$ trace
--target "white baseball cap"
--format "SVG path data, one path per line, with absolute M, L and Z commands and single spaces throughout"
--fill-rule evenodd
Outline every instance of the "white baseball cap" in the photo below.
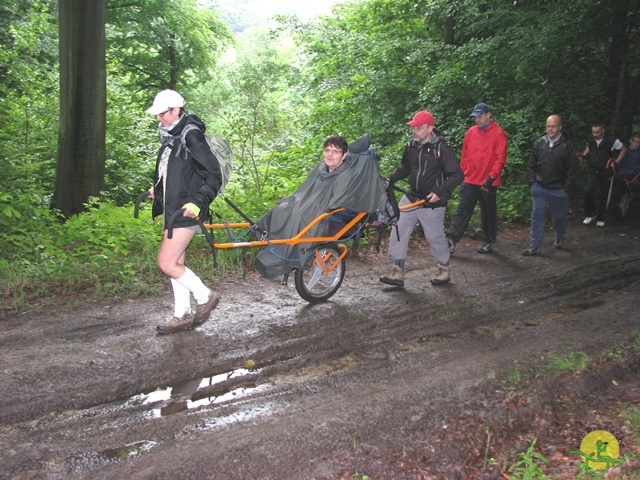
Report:
M 176 91 L 167 89 L 162 91 L 157 94 L 151 107 L 145 111 L 147 114 L 158 115 L 171 108 L 178 107 L 182 107 L 186 104 L 184 98 Z

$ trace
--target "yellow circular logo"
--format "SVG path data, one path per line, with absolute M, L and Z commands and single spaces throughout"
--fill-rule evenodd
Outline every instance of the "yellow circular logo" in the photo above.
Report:
M 610 467 L 611 460 L 616 460 L 619 456 L 620 450 L 619 443 L 613 435 L 606 431 L 600 430 L 596 430 L 585 436 L 580 446 L 580 451 L 589 456 L 589 465 L 592 470 L 606 470 Z M 598 459 L 603 459 L 603 461 L 598 461 Z

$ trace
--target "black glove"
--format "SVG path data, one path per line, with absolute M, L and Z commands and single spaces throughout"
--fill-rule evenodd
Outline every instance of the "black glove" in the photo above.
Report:
M 485 191 L 489 191 L 493 183 L 494 179 L 494 178 L 490 176 L 490 177 L 487 178 L 484 183 L 481 187 L 481 189 Z

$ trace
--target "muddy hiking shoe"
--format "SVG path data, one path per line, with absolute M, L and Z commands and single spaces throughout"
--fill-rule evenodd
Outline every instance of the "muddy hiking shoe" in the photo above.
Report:
M 404 273 L 402 269 L 397 265 L 393 265 L 389 273 L 380 277 L 380 282 L 390 285 L 394 286 L 403 287 L 404 285 Z
M 174 317 L 170 320 L 162 324 L 157 325 L 156 329 L 159 334 L 169 334 L 176 333 L 182 331 L 191 330 L 194 326 L 194 318 L 192 314 L 186 314 L 181 317 Z
M 194 326 L 198 326 L 204 323 L 209 317 L 210 312 L 216 307 L 220 299 L 220 295 L 212 290 L 211 292 L 208 301 L 202 305 L 198 305 L 196 313 L 193 319 Z
M 439 285 L 448 283 L 450 280 L 450 271 L 449 267 L 438 263 L 438 269 L 435 275 L 430 279 L 430 283 L 434 285 Z

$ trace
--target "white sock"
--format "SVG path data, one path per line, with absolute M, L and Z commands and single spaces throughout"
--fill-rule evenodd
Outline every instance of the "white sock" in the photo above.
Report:
M 172 277 L 171 282 L 173 288 L 174 298 L 174 316 L 179 317 L 192 313 L 191 304 L 191 293 L 188 288 L 187 288 L 174 279 Z
M 209 298 L 211 291 L 208 287 L 206 287 L 199 277 L 187 267 L 185 267 L 185 273 L 179 278 L 175 280 L 189 290 L 194 296 L 198 304 L 204 304 Z

